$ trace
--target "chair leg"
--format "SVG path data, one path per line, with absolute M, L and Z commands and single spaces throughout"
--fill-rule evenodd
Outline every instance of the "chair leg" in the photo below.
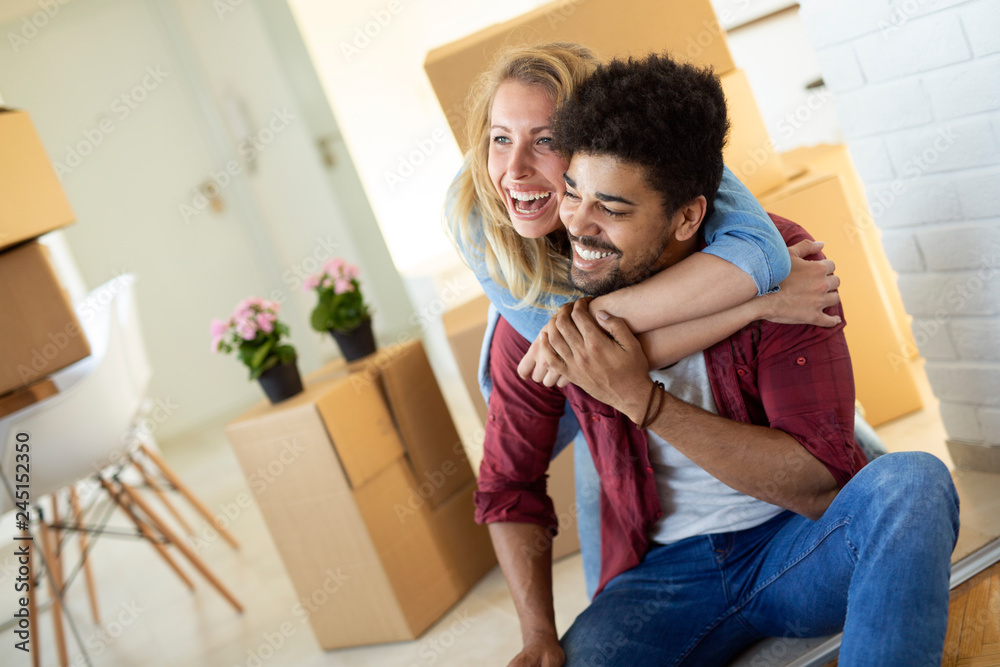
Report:
M 52 598 L 52 613 L 55 637 L 59 658 L 60 667 L 68 667 L 68 657 L 65 639 L 62 615 L 63 611 L 60 599 L 62 587 L 60 567 L 56 563 L 57 559 L 53 548 L 49 525 L 43 519 L 39 519 L 39 530 L 42 544 L 43 556 L 49 567 L 49 585 Z
M 163 474 L 180 493 L 185 496 L 188 500 L 198 511 L 222 536 L 235 549 L 239 549 L 238 543 L 229 531 L 218 525 L 209 508 L 196 496 L 190 490 L 179 478 L 158 453 L 141 442 L 138 446 L 146 456 L 155 463 Z
M 29 546 L 29 551 L 27 560 L 28 576 L 28 610 L 29 616 L 33 621 L 37 620 L 36 587 L 36 582 L 34 577 L 33 562 L 33 557 Z M 40 634 L 36 627 L 34 646 L 31 652 L 32 658 L 32 667 L 40 667 Z M 31 537 L 27 530 L 22 530 L 22 535 L 27 538 Z
M 132 502 L 139 506 L 160 532 L 182 552 L 192 564 L 230 603 L 238 612 L 242 613 L 243 606 L 228 590 L 208 568 L 200 558 L 167 526 L 159 519 L 142 496 L 127 484 L 119 480 L 119 485 Z
M 95 624 L 100 624 L 99 610 L 96 595 L 96 589 L 90 561 L 88 555 L 89 539 L 86 531 L 82 530 L 79 533 L 79 539 L 84 576 L 93 617 Z M 70 499 L 74 520 L 78 526 L 82 526 L 83 517 L 76 488 L 71 484 L 70 489 Z
M 132 521 L 136 525 L 140 532 L 153 546 L 161 556 L 190 590 L 194 590 L 194 585 L 190 578 L 184 573 L 149 528 L 137 517 L 127 499 L 122 497 L 122 492 L 118 491 L 104 477 L 99 477 L 99 481 L 114 501 Z
M 130 455 L 130 459 L 133 465 L 140 473 L 146 483 L 156 494 L 169 511 L 183 528 L 188 535 L 194 535 L 194 529 L 184 518 L 179 512 L 166 494 L 163 488 L 148 472 L 140 461 L 136 460 Z

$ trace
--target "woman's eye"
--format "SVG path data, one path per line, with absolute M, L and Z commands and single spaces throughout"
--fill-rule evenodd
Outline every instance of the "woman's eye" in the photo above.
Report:
M 510 142 L 509 138 L 505 136 L 497 135 L 492 138 L 493 143 L 501 144 L 505 144 Z

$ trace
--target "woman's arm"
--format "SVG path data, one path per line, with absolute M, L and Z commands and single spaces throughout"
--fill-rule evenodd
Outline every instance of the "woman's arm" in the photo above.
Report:
M 818 252 L 822 244 L 814 241 L 804 240 L 789 248 L 791 263 L 791 273 L 782 283 L 779 291 L 754 298 L 718 313 L 652 330 L 637 336 L 649 362 L 650 370 L 668 366 L 689 355 L 705 349 L 730 336 L 752 322 L 761 319 L 787 324 L 810 324 L 827 328 L 839 324 L 841 318 L 827 314 L 824 310 L 839 303 L 839 277 L 833 275 L 834 263 L 817 255 L 815 261 L 804 258 Z M 549 386 L 565 386 L 567 381 L 550 368 L 547 364 L 540 362 L 540 343 L 536 340 L 517 367 L 521 376 Z M 551 320 L 543 330 L 553 333 Z
M 715 200 L 715 212 L 704 221 L 702 230 L 707 246 L 704 250 L 653 276 L 641 283 L 595 299 L 591 303 L 591 314 L 603 310 L 624 320 L 633 332 L 638 333 L 720 312 L 743 303 L 756 295 L 769 293 L 788 276 L 790 269 L 789 253 L 779 232 L 758 202 L 729 169 L 725 168 Z M 650 309 L 649 303 L 656 303 L 658 308 Z

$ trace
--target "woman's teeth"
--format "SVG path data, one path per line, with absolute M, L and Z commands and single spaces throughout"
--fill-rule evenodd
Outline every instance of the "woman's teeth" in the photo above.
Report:
M 532 203 L 526 207 L 520 202 L 532 202 L 538 200 L 546 200 L 553 194 L 549 191 L 523 192 L 508 191 L 514 203 L 514 208 L 520 213 L 525 214 L 535 212 L 544 206 L 546 202 L 543 201 L 536 205 Z
M 609 252 L 600 252 L 587 250 L 578 245 L 574 245 L 576 251 L 583 260 L 591 261 L 603 258 L 613 253 Z

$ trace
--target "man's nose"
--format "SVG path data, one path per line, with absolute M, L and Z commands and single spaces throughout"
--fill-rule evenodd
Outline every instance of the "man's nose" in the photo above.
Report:
M 570 211 L 563 221 L 570 234 L 577 237 L 592 236 L 598 235 L 601 229 L 593 219 L 593 211 L 592 207 L 585 205 L 581 205 Z

